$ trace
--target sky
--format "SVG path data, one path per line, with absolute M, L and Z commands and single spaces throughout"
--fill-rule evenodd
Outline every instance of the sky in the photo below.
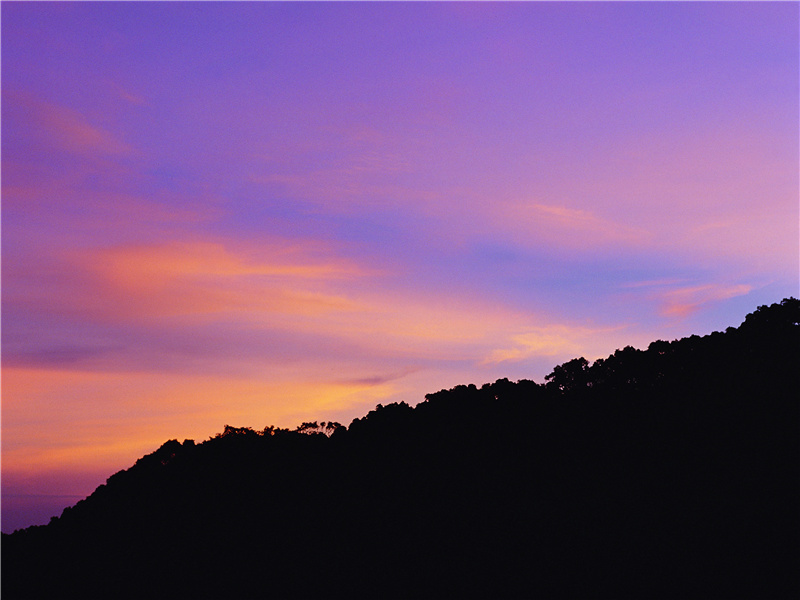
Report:
M 307 420 L 350 422 L 381 403 L 423 401 L 425 394 L 462 384 L 544 378 L 555 366 L 580 355 L 593 360 L 623 348 L 735 327 L 756 307 L 799 294 L 799 3 L 539 3 L 23 3 L 3 1 L 2 16 L 2 531 L 43 523 L 169 439 L 205 441 L 229 425 L 294 427 Z

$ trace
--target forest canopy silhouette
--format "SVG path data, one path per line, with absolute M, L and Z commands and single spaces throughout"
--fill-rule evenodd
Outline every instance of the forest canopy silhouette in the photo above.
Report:
M 307 422 L 294 429 L 231 427 L 203 442 L 170 440 L 45 525 L 2 535 L 2 598 L 193 598 L 390 597 L 661 598 L 788 598 L 800 595 L 800 399 L 797 386 L 800 342 L 800 301 L 791 298 L 753 311 L 738 328 L 671 341 L 653 341 L 645 351 L 628 346 L 592 363 L 581 357 L 556 366 L 541 384 L 526 380 L 459 386 L 429 394 L 415 408 L 403 402 L 380 406 L 350 424 Z

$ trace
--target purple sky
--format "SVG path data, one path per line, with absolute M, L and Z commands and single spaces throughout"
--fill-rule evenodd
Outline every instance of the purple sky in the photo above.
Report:
M 205 440 L 226 425 L 293 427 L 306 419 L 350 421 L 380 403 L 421 401 L 425 394 L 459 384 L 526 378 L 541 382 L 555 365 L 580 355 L 592 360 L 622 347 L 734 327 L 755 307 L 798 294 L 798 113 L 799 3 L 2 3 L 2 531 L 42 522 L 170 438 Z

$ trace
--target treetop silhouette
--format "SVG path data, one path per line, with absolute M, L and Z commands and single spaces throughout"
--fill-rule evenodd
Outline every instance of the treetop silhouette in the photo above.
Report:
M 169 440 L 45 526 L 28 528 L 2 537 L 2 590 L 4 598 L 221 598 L 357 597 L 730 598 L 797 597 L 800 553 L 800 401 L 797 365 L 800 346 L 800 301 L 793 298 L 757 309 L 737 328 L 672 341 L 656 340 L 643 350 L 626 347 L 592 363 L 581 357 L 556 366 L 541 385 L 528 380 L 463 385 L 429 394 L 415 408 L 403 402 L 381 405 L 350 424 L 307 422 L 292 430 L 269 426 L 261 430 L 230 426 L 204 442 Z

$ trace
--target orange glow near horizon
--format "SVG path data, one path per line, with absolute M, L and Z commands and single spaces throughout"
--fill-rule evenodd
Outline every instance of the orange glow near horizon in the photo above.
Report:
M 116 464 L 115 469 L 127 468 L 139 457 L 154 450 L 168 439 L 194 439 L 199 442 L 221 431 L 226 424 L 262 428 L 269 425 L 293 427 L 304 421 L 320 419 L 319 414 L 338 414 L 357 404 L 359 412 L 390 396 L 393 390 L 391 382 L 382 384 L 339 381 L 311 381 L 302 385 L 297 379 L 281 380 L 201 376 L 142 374 L 133 379 L 127 373 L 99 373 L 59 370 L 3 368 L 3 475 L 17 479 L 23 474 L 59 470 L 76 474 L 100 472 Z

